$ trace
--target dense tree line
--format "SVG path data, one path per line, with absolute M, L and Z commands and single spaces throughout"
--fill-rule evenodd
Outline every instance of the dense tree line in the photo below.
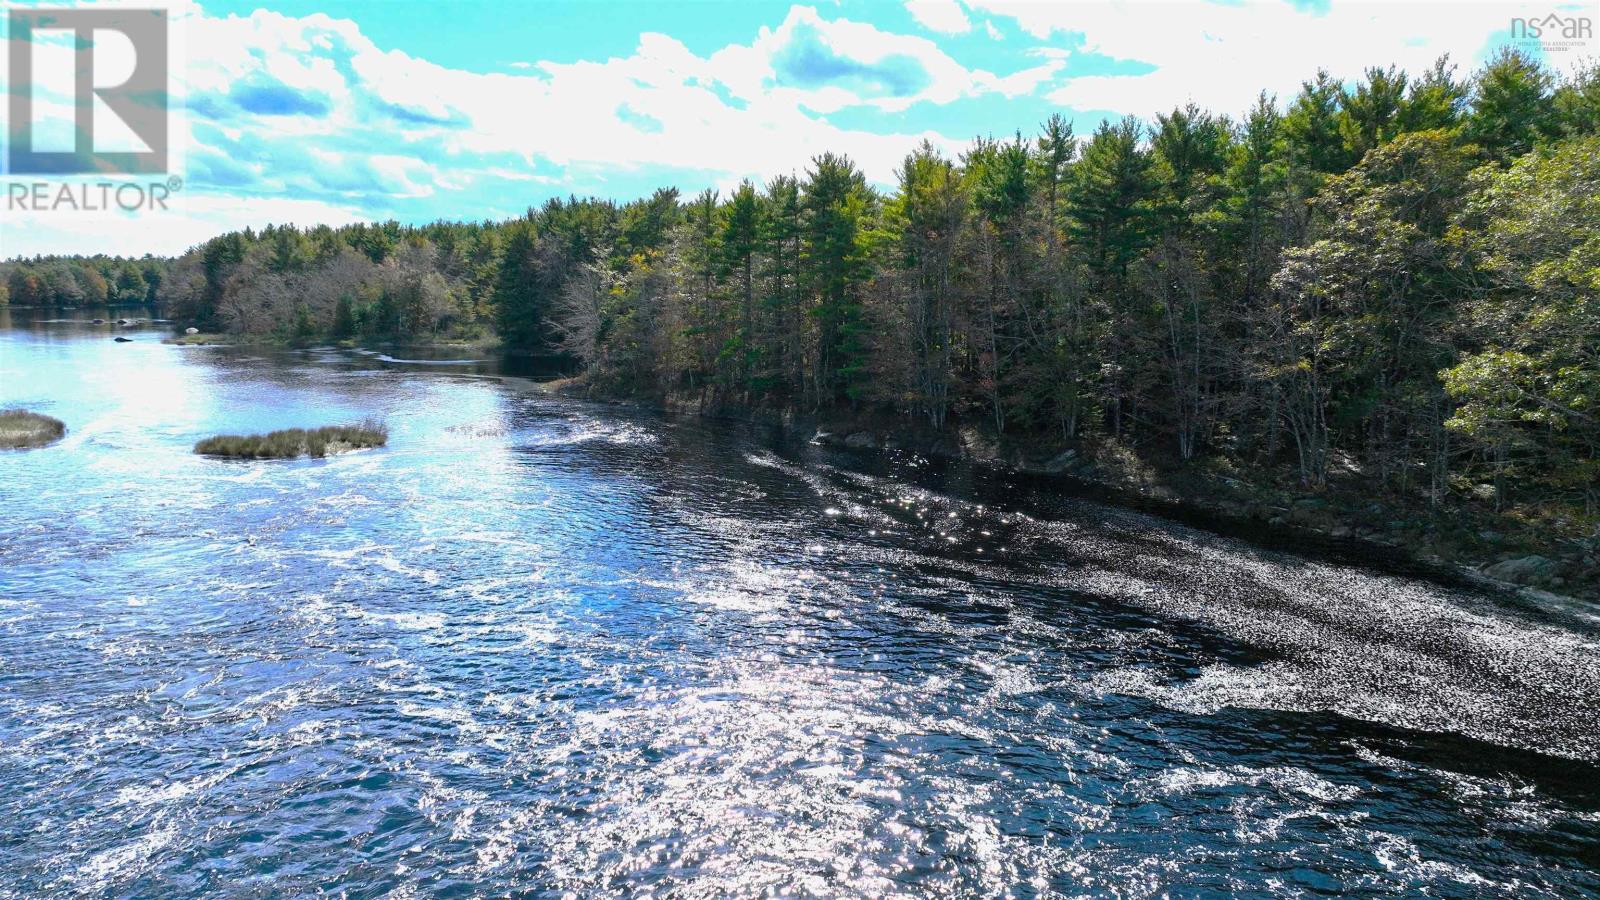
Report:
M 210 329 L 291 339 L 380 337 L 401 340 L 480 335 L 491 322 L 495 287 L 500 277 L 502 227 L 488 224 L 438 224 L 412 228 L 391 222 L 332 228 L 324 225 L 309 229 L 276 226 L 221 235 L 173 261 L 161 294 L 167 315 Z
M 925 144 L 907 154 L 891 191 L 877 191 L 848 158 L 824 153 L 803 172 L 686 198 L 670 187 L 633 202 L 557 199 L 511 223 L 278 228 L 224 235 L 165 265 L 147 286 L 176 316 L 229 330 L 285 336 L 430 336 L 495 331 L 511 348 L 561 352 L 598 392 L 695 399 L 704 406 L 894 413 L 938 430 L 960 422 L 1002 436 L 1117 442 L 1189 459 L 1205 455 L 1265 467 L 1287 465 L 1312 487 L 1340 472 L 1357 473 L 1395 493 L 1438 500 L 1489 489 L 1493 502 L 1556 502 L 1593 513 L 1600 505 L 1600 137 L 1600 75 L 1592 68 L 1562 81 L 1523 54 L 1506 50 L 1464 79 L 1445 60 L 1419 75 L 1375 67 L 1349 85 L 1321 72 L 1285 103 L 1263 95 L 1238 119 L 1188 105 L 1154 117 L 1106 122 L 1086 136 L 1054 116 L 1035 135 L 979 140 L 954 159 Z M 123 262 L 40 260 L 10 266 L 11 302 L 18 302 L 17 277 L 62 285 L 79 269 L 122 285 Z
M 603 391 L 696 397 L 705 405 L 894 411 L 940 429 L 954 419 L 1003 435 L 1107 439 L 1191 459 L 1204 453 L 1260 465 L 1288 464 L 1312 487 L 1338 472 L 1359 473 L 1395 492 L 1434 500 L 1490 485 L 1494 501 L 1548 499 L 1600 509 L 1600 141 L 1600 79 L 1592 69 L 1562 83 L 1528 57 L 1507 50 L 1464 80 L 1444 60 L 1419 76 L 1375 67 L 1350 86 L 1319 72 L 1285 107 L 1264 95 L 1237 121 L 1190 105 L 1154 117 L 1108 122 L 1082 138 L 1054 117 L 1034 136 L 978 141 L 955 160 L 924 144 L 905 157 L 893 192 L 875 192 L 847 158 L 823 154 L 803 174 L 682 201 L 670 191 L 619 208 L 606 203 L 555 204 L 529 218 L 529 248 L 545 247 L 521 306 Z
M 20 259 L 0 264 L 0 306 L 11 304 L 34 307 L 64 307 L 155 303 L 159 300 L 161 283 L 169 261 L 157 258 L 129 259 L 104 256 L 85 257 L 42 256 L 31 259 Z

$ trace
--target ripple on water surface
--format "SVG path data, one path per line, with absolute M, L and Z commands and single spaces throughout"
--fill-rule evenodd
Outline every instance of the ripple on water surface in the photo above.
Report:
M 872 465 L 727 426 L 700 426 L 529 395 L 491 381 L 325 351 L 251 359 L 142 347 L 149 383 L 180 400 L 134 408 L 137 383 L 111 384 L 95 365 L 121 366 L 98 341 L 38 340 L 3 331 L 5 367 L 53 360 L 56 382 L 27 388 L 78 431 L 78 441 L 0 463 L 0 895 L 527 892 L 896 896 L 1426 893 L 1439 896 L 1569 896 L 1600 891 L 1599 647 L 1582 618 L 1249 546 L 1136 514 L 1028 492 L 1000 476 L 908 458 Z M 279 427 L 283 409 L 329 421 L 376 409 L 390 417 L 391 446 L 359 457 L 250 466 L 193 457 L 186 449 L 203 432 Z

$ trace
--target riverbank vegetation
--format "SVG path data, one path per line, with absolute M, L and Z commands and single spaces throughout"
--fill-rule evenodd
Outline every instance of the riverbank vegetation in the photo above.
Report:
M 313 429 L 288 429 L 253 435 L 224 435 L 201 440 L 194 446 L 194 452 L 203 455 L 239 459 L 287 459 L 307 456 L 318 458 L 353 450 L 384 446 L 388 437 L 387 427 L 380 423 L 369 421 L 355 426 L 332 426 Z
M 21 409 L 0 409 L 0 449 L 23 449 L 44 446 L 63 437 L 66 429 L 64 423 L 51 417 Z
M 1315 498 L 1336 491 L 1388 501 L 1431 528 L 1465 520 L 1567 543 L 1572 578 L 1594 576 L 1600 490 L 1600 73 L 1592 67 L 1561 79 L 1530 57 L 1508 49 L 1467 75 L 1443 60 L 1423 73 L 1376 67 L 1347 82 L 1319 72 L 1293 98 L 1257 97 L 1236 117 L 1185 105 L 1145 119 L 1109 120 L 1083 136 L 1054 116 L 1032 134 L 980 139 L 955 156 L 929 144 L 910 148 L 889 190 L 876 189 L 848 157 L 823 153 L 806 171 L 686 197 L 671 187 L 632 202 L 556 199 L 512 222 L 262 229 L 223 235 L 162 266 L 156 287 L 166 316 L 207 331 L 313 339 L 468 337 L 494 331 L 508 347 L 562 364 L 594 394 L 663 400 L 700 409 L 784 412 L 837 421 L 888 419 L 941 434 L 970 433 L 995 446 L 1138 457 L 1170 470 L 1211 470 Z

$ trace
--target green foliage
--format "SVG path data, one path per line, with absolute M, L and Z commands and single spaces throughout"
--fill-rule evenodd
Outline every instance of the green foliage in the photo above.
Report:
M 540 237 L 533 221 L 519 221 L 507 227 L 503 235 L 504 244 L 494 295 L 497 330 L 506 341 L 515 346 L 535 346 L 544 339 L 544 321 L 550 280 L 541 251 Z
M 816 378 L 821 398 L 830 401 L 846 396 L 857 397 L 866 372 L 865 358 L 866 346 L 862 299 L 856 289 L 870 274 L 861 238 L 865 219 L 872 213 L 876 198 L 861 173 L 848 158 L 829 153 L 815 159 L 800 192 L 804 214 L 803 257 L 818 302 L 811 313 L 818 322 L 820 349 Z
M 1523 156 L 1502 172 L 1483 172 L 1472 198 L 1460 216 L 1454 240 L 1465 252 L 1483 288 L 1467 306 L 1462 324 L 1468 350 L 1460 362 L 1441 373 L 1447 390 L 1458 405 L 1449 424 L 1486 450 L 1476 464 L 1491 469 L 1498 485 L 1576 495 L 1593 504 L 1600 489 L 1600 274 L 1600 139 L 1590 137 L 1561 143 L 1547 151 Z
M 1301 92 L 1291 104 L 1283 122 L 1288 162 L 1295 175 L 1297 188 L 1302 197 L 1309 197 L 1319 188 L 1324 177 L 1345 170 L 1353 161 L 1341 132 L 1340 104 L 1343 91 L 1329 73 L 1320 70 L 1314 80 L 1303 83 Z
M 1472 111 L 1465 124 L 1465 138 L 1481 147 L 1493 158 L 1504 161 L 1529 151 L 1540 141 L 1555 134 L 1558 122 L 1557 111 L 1550 98 L 1554 79 L 1535 59 L 1515 48 L 1502 48 L 1476 76 L 1472 88 Z
M 1552 98 L 1555 119 L 1562 134 L 1569 136 L 1576 136 L 1600 134 L 1600 63 L 1591 62 L 1576 72 L 1556 90 Z
M 1116 123 L 1102 123 L 1084 149 L 1068 187 L 1070 234 L 1083 248 L 1088 266 L 1103 286 L 1119 281 L 1149 241 L 1155 185 L 1150 156 L 1140 145 L 1145 128 L 1131 116 Z
M 1407 84 L 1407 75 L 1392 66 L 1387 69 L 1375 67 L 1367 69 L 1365 81 L 1359 83 L 1354 90 L 1342 90 L 1338 123 L 1338 130 L 1351 160 L 1359 160 L 1370 150 L 1393 138 L 1399 132 Z

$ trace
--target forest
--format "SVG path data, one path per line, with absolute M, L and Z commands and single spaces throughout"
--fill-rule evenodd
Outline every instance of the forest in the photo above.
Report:
M 1600 494 L 1600 69 L 1560 77 L 1529 56 L 1506 49 L 1469 74 L 1443 60 L 1421 74 L 1375 67 L 1349 83 L 1321 71 L 1290 99 L 1261 95 L 1238 117 L 1183 105 L 1148 121 L 1127 117 L 1080 135 L 1059 115 L 1029 133 L 976 140 L 954 159 L 928 144 L 909 148 L 891 190 L 876 189 L 848 157 L 823 153 L 804 171 L 688 196 L 669 186 L 635 201 L 554 199 L 515 221 L 263 229 L 224 234 L 175 259 L 47 258 L 6 262 L 0 289 L 16 305 L 151 301 L 183 325 L 284 340 L 498 338 L 508 350 L 559 355 L 595 394 L 692 402 L 700 408 L 887 416 L 932 431 L 971 427 L 995 437 L 1114 444 L 1178 460 L 1228 460 L 1238 469 L 1284 470 L 1313 492 L 1339 474 L 1430 505 L 1459 501 L 1553 509 L 1594 523 Z

